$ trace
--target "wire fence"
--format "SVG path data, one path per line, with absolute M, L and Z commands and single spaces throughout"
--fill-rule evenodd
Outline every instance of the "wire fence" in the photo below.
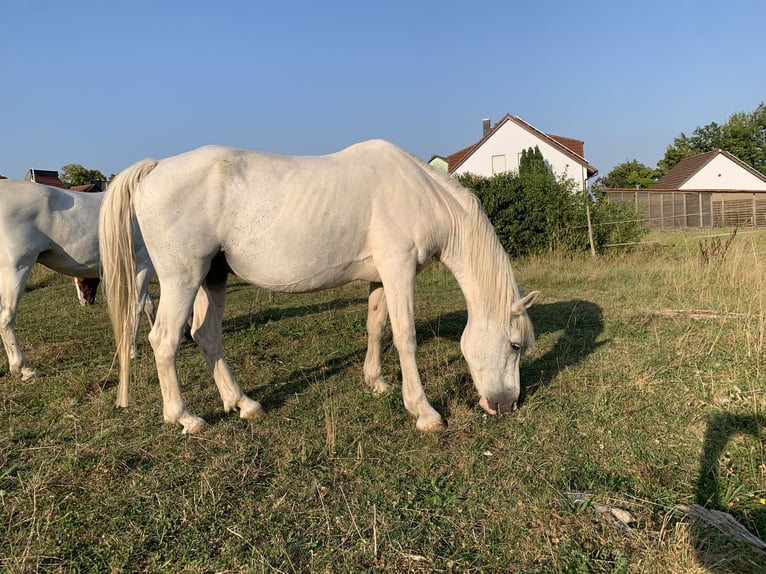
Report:
M 667 244 L 661 241 L 655 240 L 648 240 L 644 241 L 641 241 L 614 243 L 602 245 L 602 247 L 622 247 L 642 245 L 647 245 L 666 246 Z M 732 236 L 732 230 L 724 233 L 706 233 L 687 238 L 691 241 L 697 241 Z M 759 229 L 754 229 L 749 231 L 737 231 L 736 236 L 742 236 L 752 234 L 759 233 Z M 753 252 L 752 255 L 764 255 L 766 252 L 759 251 L 757 252 Z M 620 222 L 612 222 L 616 224 Z M 610 224 L 609 222 L 604 225 Z

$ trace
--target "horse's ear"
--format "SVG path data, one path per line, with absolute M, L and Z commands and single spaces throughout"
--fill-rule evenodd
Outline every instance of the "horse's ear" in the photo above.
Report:
M 512 305 L 512 311 L 515 315 L 527 309 L 533 304 L 536 298 L 540 295 L 540 291 L 532 291 L 526 295 L 522 298 L 516 301 Z

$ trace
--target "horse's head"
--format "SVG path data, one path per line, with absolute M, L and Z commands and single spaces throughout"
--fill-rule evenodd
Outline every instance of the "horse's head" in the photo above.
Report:
M 474 384 L 480 397 L 480 405 L 490 414 L 506 413 L 515 410 L 520 392 L 520 380 L 519 369 L 520 357 L 534 339 L 531 323 L 526 311 L 540 293 L 535 290 L 512 304 L 510 329 L 497 329 L 493 321 L 482 318 L 469 320 L 461 339 L 461 349 L 469 367 Z
M 94 278 L 89 278 L 75 277 L 74 282 L 76 289 L 79 302 L 81 306 L 91 305 L 95 303 L 96 293 L 100 280 L 98 277 Z

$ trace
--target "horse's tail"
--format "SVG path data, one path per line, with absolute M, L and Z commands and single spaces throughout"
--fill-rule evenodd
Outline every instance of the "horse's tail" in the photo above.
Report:
M 99 222 L 99 241 L 104 291 L 116 343 L 119 366 L 119 383 L 116 403 L 117 407 L 126 407 L 128 403 L 128 385 L 129 381 L 131 346 L 135 331 L 136 312 L 134 312 L 138 294 L 133 233 L 140 233 L 135 223 L 133 204 L 134 194 L 144 177 L 155 168 L 158 162 L 154 160 L 144 160 L 119 173 L 110 184 L 101 206 Z

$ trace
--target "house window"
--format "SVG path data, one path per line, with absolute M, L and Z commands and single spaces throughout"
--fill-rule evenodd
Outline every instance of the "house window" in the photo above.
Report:
M 492 173 L 493 175 L 507 171 L 506 164 L 506 157 L 503 153 L 503 155 L 492 155 Z

